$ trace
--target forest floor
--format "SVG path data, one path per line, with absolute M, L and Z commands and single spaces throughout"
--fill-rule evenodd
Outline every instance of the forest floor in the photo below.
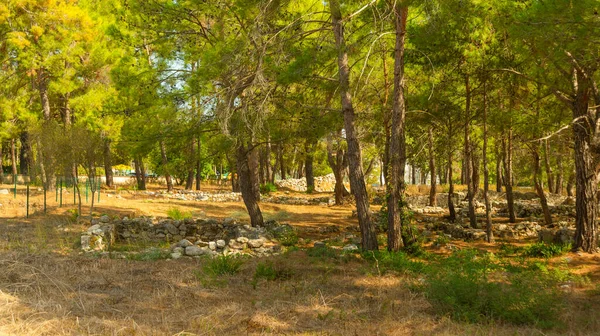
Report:
M 473 249 L 495 253 L 510 264 L 526 265 L 517 271 L 526 274 L 533 264 L 539 274 L 552 274 L 548 281 L 557 281 L 559 291 L 551 291 L 560 302 L 550 319 L 558 322 L 548 324 L 548 315 L 539 317 L 540 323 L 511 323 L 494 319 L 464 318 L 449 309 L 441 313 L 437 306 L 435 286 L 421 285 L 428 276 L 419 265 L 435 263 L 451 254 L 450 249 L 438 248 L 431 242 L 425 244 L 425 256 L 384 259 L 383 255 L 340 254 L 338 249 L 317 251 L 301 245 L 280 255 L 258 259 L 245 259 L 237 274 L 213 276 L 206 271 L 207 259 L 182 258 L 144 261 L 104 258 L 91 254 L 82 254 L 77 246 L 81 233 L 88 224 L 74 221 L 72 200 L 63 199 L 63 207 L 58 208 L 53 193 L 49 194 L 47 215 L 41 211 L 42 195 L 38 190 L 32 191 L 30 217 L 25 219 L 25 190 L 20 186 L 16 200 L 12 194 L 0 194 L 0 335 L 237 335 L 252 334 L 356 335 L 598 335 L 600 323 L 600 256 L 568 253 L 549 259 L 526 258 L 507 251 L 507 245 L 452 241 L 457 249 Z M 176 207 L 198 216 L 247 219 L 242 202 L 216 203 L 153 198 L 123 191 L 122 198 L 108 197 L 104 191 L 94 213 L 165 216 L 169 209 Z M 261 203 L 265 217 L 289 223 L 298 228 L 300 237 L 308 241 L 325 238 L 318 228 L 328 225 L 357 226 L 350 206 L 334 206 L 290 205 Z M 484 297 L 486 287 L 466 287 L 458 290 Z M 458 267 L 464 264 L 475 265 L 479 259 L 458 259 Z M 513 247 L 526 246 L 534 241 L 508 241 Z M 258 269 L 275 270 L 272 275 L 262 276 Z M 221 186 L 202 186 L 213 191 Z M 302 193 L 291 193 L 295 196 L 304 197 Z

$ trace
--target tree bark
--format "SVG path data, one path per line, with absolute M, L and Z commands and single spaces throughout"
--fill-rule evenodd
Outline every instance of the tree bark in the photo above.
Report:
M 189 156 L 187 162 L 187 167 L 188 165 L 186 180 L 185 190 L 192 190 L 194 185 L 194 175 L 196 163 L 197 160 L 195 152 L 196 144 L 196 138 L 197 137 L 193 136 L 189 145 Z
M 194 188 L 198 191 L 201 190 L 202 169 L 202 164 L 201 139 L 200 135 L 198 135 L 197 140 L 196 167 L 196 188 Z
M 495 145 L 496 165 L 496 191 L 500 193 L 502 190 L 503 177 L 502 176 L 502 156 L 500 153 L 500 142 L 496 141 Z
M 507 204 L 509 219 L 510 223 L 515 223 L 516 219 L 514 205 L 513 187 L 512 164 L 512 126 L 508 130 L 508 134 L 503 137 L 503 150 L 504 156 L 503 160 L 504 168 L 504 175 L 503 180 L 505 185 Z
M 22 175 L 29 175 L 29 172 L 31 164 L 31 146 L 29 142 L 29 134 L 27 131 L 23 131 L 20 136 L 21 148 L 19 158 L 20 170 Z
M 556 156 L 557 166 L 557 170 L 555 184 L 555 188 L 554 193 L 559 195 L 562 194 L 563 184 L 564 183 L 563 178 L 563 168 L 562 155 L 560 154 Z
M 250 147 L 253 145 L 249 143 L 248 154 L 248 165 L 250 172 L 250 182 L 252 189 L 253 194 L 254 192 L 254 198 L 258 203 L 261 199 L 260 188 L 259 163 L 259 152 L 258 154 L 259 148 L 257 147 Z
M 49 80 L 46 73 L 43 69 L 39 69 L 38 78 L 38 90 L 42 107 L 44 121 L 48 122 L 51 118 L 51 110 L 49 97 L 48 92 L 48 82 Z
M 138 188 L 138 190 L 146 190 L 146 172 L 143 160 L 140 156 L 136 156 L 134 160 L 135 168 L 136 179 Z
M 573 119 L 574 119 L 572 127 L 574 135 L 575 144 L 574 149 L 576 174 L 575 178 L 576 184 L 576 230 L 573 249 L 593 253 L 597 251 L 598 247 L 597 215 L 598 205 L 598 178 L 596 164 L 593 151 L 591 147 L 592 140 L 591 138 L 594 134 L 593 123 L 588 116 L 590 88 L 587 78 L 577 69 L 574 81 L 574 87 L 577 91 L 572 104 Z M 596 104 L 600 103 L 596 100 Z
M 350 82 L 349 78 L 350 74 L 340 5 L 338 0 L 329 0 L 332 19 L 332 26 L 338 55 L 339 83 L 340 95 L 348 148 L 347 152 L 350 171 L 349 173 L 351 188 L 356 203 L 359 225 L 361 229 L 362 239 L 362 248 L 365 250 L 378 250 L 378 244 L 374 226 L 371 221 L 369 208 L 368 197 L 362 167 L 360 147 L 355 128 L 355 115 L 350 92 Z
M 286 169 L 284 160 L 283 149 L 283 144 L 280 144 L 278 147 L 278 151 L 279 159 L 281 180 L 285 180 L 286 178 Z
M 544 216 L 545 224 L 548 225 L 552 224 L 552 219 L 550 211 L 548 206 L 547 199 L 545 195 L 540 176 L 541 170 L 541 159 L 538 152 L 538 147 L 536 144 L 533 150 L 534 168 L 534 184 L 537 194 L 540 199 L 540 202 Z
M 492 228 L 491 209 L 490 201 L 489 196 L 489 170 L 487 157 L 488 143 L 488 134 L 487 115 L 488 111 L 487 94 L 487 79 L 484 79 L 483 88 L 483 149 L 482 153 L 483 163 L 484 185 L 484 198 L 486 217 L 486 238 L 488 243 L 490 243 L 494 240 Z
M 453 201 L 454 188 L 453 173 L 452 169 L 453 155 L 452 131 L 452 125 L 453 124 L 449 123 L 448 134 L 448 176 L 449 186 L 448 197 L 449 219 L 450 222 L 454 222 L 456 219 L 456 213 Z
M 470 226 L 473 228 L 478 228 L 478 225 L 475 212 L 474 201 L 474 190 L 472 180 L 473 175 L 471 171 L 472 165 L 471 155 L 470 150 L 471 150 L 470 133 L 470 122 L 471 114 L 470 110 L 471 98 L 471 88 L 469 75 L 465 75 L 466 101 L 465 110 L 464 149 L 464 154 L 465 182 L 467 185 L 467 193 L 469 217 Z
M 431 182 L 429 198 L 429 206 L 433 207 L 437 206 L 436 195 L 436 188 L 437 184 L 436 173 L 436 168 L 435 155 L 433 137 L 433 129 L 434 128 L 430 127 L 428 133 L 429 155 L 429 167 L 431 175 Z
M 111 188 L 115 185 L 114 184 L 112 165 L 112 156 L 110 148 L 111 140 L 107 138 L 104 141 L 104 149 L 103 151 L 106 182 L 107 187 Z M 75 174 L 73 178 L 76 178 Z
M 3 184 L 4 182 L 4 178 L 3 161 L 3 151 L 4 147 L 2 142 L 0 140 L 0 184 Z
M 549 143 L 547 139 L 545 139 L 544 144 L 544 161 L 548 184 L 548 189 L 550 193 L 553 193 L 555 189 L 554 184 L 554 177 L 550 161 L 549 154 L 550 156 L 549 149 L 550 151 Z
M 263 226 L 263 218 L 256 195 L 253 184 L 253 173 L 250 166 L 249 160 L 250 152 L 253 149 L 245 145 L 243 141 L 238 140 L 236 151 L 236 162 L 239 179 L 239 183 L 242 197 L 250 218 L 252 227 Z
M 335 178 L 335 189 L 334 187 L 335 203 L 337 205 L 342 205 L 344 202 L 344 197 L 349 194 L 345 187 L 343 183 L 344 178 L 344 174 L 347 163 L 346 156 L 343 150 L 338 146 L 334 157 L 332 139 L 328 137 L 327 142 L 328 163 L 332 170 Z
M 312 193 L 315 189 L 313 169 L 314 156 L 314 152 L 316 147 L 317 142 L 313 141 L 311 142 L 307 140 L 305 144 L 305 151 L 306 155 L 305 162 L 305 170 L 306 176 L 307 192 Z
M 566 188 L 568 198 L 569 197 L 573 197 L 574 195 L 573 191 L 575 183 L 575 176 L 576 174 L 574 172 L 570 174 L 569 177 Z
M 160 139 L 159 144 L 161 153 L 161 157 L 163 169 L 163 173 L 164 173 L 167 185 L 167 192 L 173 192 L 173 185 L 172 178 L 169 171 L 168 164 L 168 160 L 166 152 L 166 146 L 164 140 Z
M 18 172 L 17 171 L 17 162 L 16 147 L 16 143 L 15 138 L 11 139 L 11 154 L 12 174 L 13 179 L 12 183 L 14 184 L 17 179 Z

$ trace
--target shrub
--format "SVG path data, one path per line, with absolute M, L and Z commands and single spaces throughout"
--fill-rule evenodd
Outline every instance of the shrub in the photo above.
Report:
M 405 252 L 382 252 L 366 251 L 362 253 L 363 258 L 374 263 L 377 268 L 379 273 L 384 273 L 388 271 L 393 271 L 403 273 L 421 273 L 425 268 L 425 264 L 421 262 L 412 260 Z
M 299 240 L 299 238 L 296 231 L 290 226 L 282 226 L 277 229 L 273 231 L 274 237 L 279 240 L 280 243 L 284 246 L 293 246 L 297 244 Z
M 213 276 L 228 275 L 233 275 L 238 273 L 241 267 L 244 263 L 244 261 L 241 257 L 230 255 L 225 256 L 223 255 L 209 260 L 203 268 L 205 273 Z
M 314 247 L 307 250 L 307 255 L 310 257 L 319 258 L 323 259 L 328 258 L 334 259 L 339 257 L 339 255 L 338 251 L 327 246 L 323 246 L 325 247 Z
M 170 252 L 168 251 L 155 248 L 150 249 L 139 253 L 127 253 L 127 259 L 131 260 L 142 261 L 150 261 L 157 260 L 166 259 L 170 257 Z
M 263 279 L 267 281 L 272 281 L 289 279 L 293 274 L 291 270 L 285 267 L 280 264 L 275 264 L 270 261 L 266 262 L 261 262 L 257 265 L 254 276 L 252 282 L 254 288 L 256 288 L 259 280 Z
M 176 207 L 171 207 L 167 212 L 167 216 L 172 219 L 175 220 L 181 220 L 189 218 L 193 218 L 191 212 L 185 212 Z
M 275 192 L 277 191 L 277 187 L 273 183 L 267 182 L 269 183 L 262 184 L 260 187 L 260 193 L 266 195 L 270 194 L 271 192 Z
M 493 261 L 493 256 L 487 255 L 479 255 L 473 251 L 467 251 L 461 253 L 457 253 L 435 265 L 429 272 L 423 288 L 425 295 L 437 313 L 448 315 L 454 319 L 472 323 L 499 320 L 518 325 L 533 325 L 544 328 L 552 327 L 559 323 L 556 319 L 556 315 L 561 307 L 560 297 L 556 287 L 556 283 L 542 272 L 526 270 L 516 273 L 506 273 Z
M 558 244 L 547 244 L 543 242 L 539 242 L 541 243 L 536 243 L 529 246 L 525 248 L 524 253 L 523 251 L 524 256 L 533 257 L 538 257 L 549 258 L 567 253 L 571 250 L 571 244 L 565 244 L 564 245 Z

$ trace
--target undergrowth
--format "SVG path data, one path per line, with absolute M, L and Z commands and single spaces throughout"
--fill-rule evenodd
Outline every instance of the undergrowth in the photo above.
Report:
M 176 207 L 171 207 L 167 212 L 167 216 L 172 219 L 175 220 L 182 220 L 190 218 L 192 218 L 192 213 L 188 211 L 183 211 L 180 209 Z

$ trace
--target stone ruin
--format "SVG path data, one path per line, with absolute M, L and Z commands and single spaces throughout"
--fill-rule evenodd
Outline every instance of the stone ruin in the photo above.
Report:
M 113 244 L 136 242 L 149 242 L 170 244 L 171 258 L 176 259 L 182 256 L 213 256 L 218 255 L 241 254 L 256 256 L 262 256 L 280 253 L 282 248 L 277 239 L 295 233 L 295 229 L 288 224 L 280 224 L 274 221 L 266 221 L 264 227 L 252 227 L 246 224 L 242 224 L 231 218 L 220 221 L 215 219 L 193 219 L 175 220 L 166 218 L 158 219 L 148 217 L 126 218 L 103 216 L 92 220 L 92 225 L 81 235 L 81 248 L 85 251 L 109 252 Z

